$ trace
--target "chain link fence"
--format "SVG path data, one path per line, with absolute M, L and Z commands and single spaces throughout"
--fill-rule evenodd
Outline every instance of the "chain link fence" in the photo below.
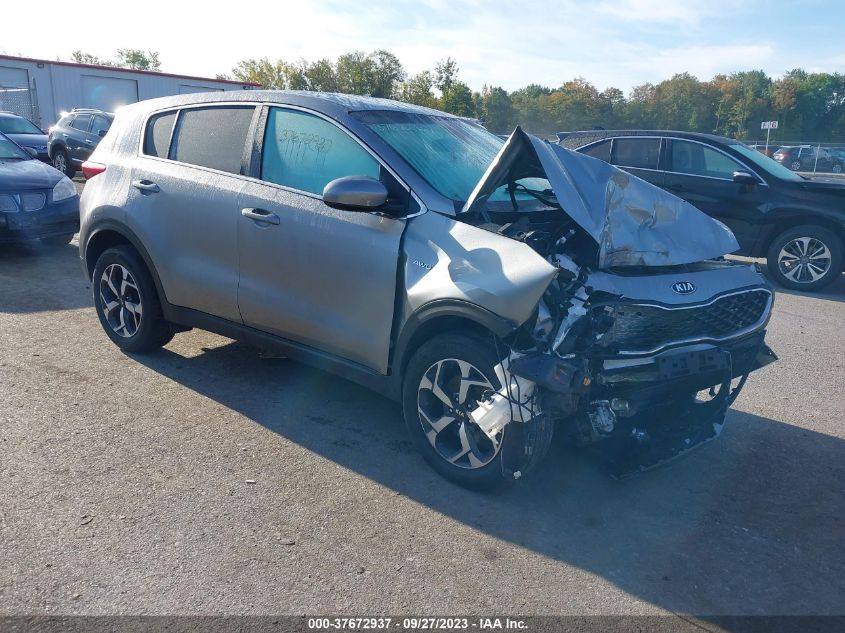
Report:
M 34 82 L 30 85 L 24 84 L 8 84 L 0 83 L 0 111 L 11 112 L 28 119 L 40 127 L 41 123 L 41 119 L 38 104 L 37 94 Z
M 766 147 L 765 140 L 759 141 L 745 141 L 749 146 L 766 155 L 794 171 L 809 175 L 825 175 L 836 176 L 845 178 L 845 143 L 831 143 L 812 141 L 788 141 L 771 142 Z

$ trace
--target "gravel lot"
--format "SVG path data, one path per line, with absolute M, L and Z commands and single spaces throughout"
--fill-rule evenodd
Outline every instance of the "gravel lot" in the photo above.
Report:
M 512 613 L 535 614 L 845 614 L 845 447 L 843 375 L 845 352 L 845 277 L 822 297 L 779 293 L 768 341 L 782 359 L 752 376 L 720 439 L 668 468 L 620 482 L 609 480 L 584 455 L 559 447 L 541 471 L 499 493 L 484 495 L 459 489 L 436 476 L 410 448 L 397 405 L 352 384 L 285 360 L 261 358 L 255 350 L 200 330 L 178 335 L 163 351 L 142 358 L 123 355 L 100 331 L 74 245 L 52 250 L 34 245 L 0 249 L 0 614 L 247 614 L 284 613 L 395 614 Z

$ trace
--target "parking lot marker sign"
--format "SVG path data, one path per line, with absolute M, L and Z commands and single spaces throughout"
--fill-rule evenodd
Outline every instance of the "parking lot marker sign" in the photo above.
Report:
M 778 129 L 778 121 L 762 121 L 761 124 L 761 129 L 766 129 L 767 131 L 766 145 L 765 148 L 766 155 L 768 155 L 769 138 L 771 129 Z

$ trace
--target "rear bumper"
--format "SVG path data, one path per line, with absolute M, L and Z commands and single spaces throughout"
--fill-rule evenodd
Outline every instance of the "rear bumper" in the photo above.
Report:
M 76 233 L 79 229 L 80 224 L 79 211 L 79 195 L 57 203 L 50 204 L 37 211 L 25 211 L 10 213 L 0 213 L 0 243 L 16 242 Z

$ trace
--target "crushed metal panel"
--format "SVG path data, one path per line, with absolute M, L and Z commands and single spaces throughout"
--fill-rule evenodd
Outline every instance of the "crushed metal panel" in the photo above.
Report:
M 599 246 L 599 268 L 623 266 L 660 266 L 686 264 L 714 258 L 737 250 L 739 246 L 733 234 L 727 227 L 676 196 L 600 160 L 553 145 L 525 133 L 518 127 L 511 135 L 491 164 L 462 209 L 462 213 L 479 208 L 496 188 L 507 182 L 529 177 L 546 177 L 563 211 L 591 236 Z
M 407 303 L 405 318 L 429 302 L 440 299 L 457 299 L 477 305 L 517 325 L 521 324 L 529 318 L 549 284 L 557 274 L 557 269 L 525 244 L 455 220 L 437 213 L 430 212 L 409 220 L 403 243 L 405 265 L 404 280 Z

